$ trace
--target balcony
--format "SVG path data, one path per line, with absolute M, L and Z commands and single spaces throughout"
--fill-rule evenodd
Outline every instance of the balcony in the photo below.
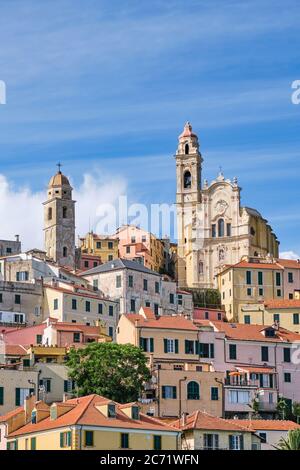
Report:
M 235 377 L 229 377 L 231 378 L 226 378 L 224 384 L 225 386 L 243 388 L 255 388 L 253 389 L 259 388 L 259 381 L 257 380 L 248 379 L 240 377 L 238 379 Z

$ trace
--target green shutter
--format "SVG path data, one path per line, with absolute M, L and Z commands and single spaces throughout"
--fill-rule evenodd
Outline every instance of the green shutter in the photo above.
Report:
M 176 399 L 177 397 L 177 391 L 176 386 L 171 387 L 173 388 L 173 399 Z
M 31 450 L 36 450 L 36 438 L 34 437 L 32 438 L 31 439 Z
M 139 340 L 139 346 L 143 351 L 144 349 L 144 338 L 140 337 Z
M 165 390 L 165 386 L 162 386 L 162 397 L 164 400 L 166 395 Z
M 189 341 L 187 340 L 185 340 L 185 354 L 189 354 Z
M 152 338 L 150 338 L 150 352 L 154 352 L 154 339 Z
M 67 393 L 68 391 L 68 380 L 64 380 L 64 392 Z
M 3 405 L 4 403 L 4 388 L 2 387 L 0 387 L 0 405 Z
M 210 358 L 214 358 L 214 345 L 212 342 L 210 345 Z
M 175 339 L 175 353 L 178 354 L 178 339 Z
M 200 357 L 203 357 L 203 353 L 204 355 L 203 350 L 203 343 L 199 343 L 198 348 L 199 346 L 199 353 Z
M 15 391 L 15 404 L 16 406 L 20 406 L 20 388 L 16 388 Z
M 244 450 L 244 436 L 242 435 L 240 435 L 240 450 Z
M 64 446 L 64 434 L 62 431 L 60 434 L 60 448 L 63 448 Z
M 164 353 L 167 353 L 167 339 L 164 339 Z
M 71 447 L 71 431 L 67 432 L 67 446 L 70 447 Z
M 199 342 L 197 341 L 195 341 L 195 354 L 198 355 L 199 355 L 199 351 L 200 353 L 199 348 Z

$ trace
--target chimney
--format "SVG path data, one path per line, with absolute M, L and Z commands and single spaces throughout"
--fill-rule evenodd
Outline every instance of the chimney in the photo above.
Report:
M 25 423 L 27 423 L 31 418 L 31 414 L 33 409 L 35 405 L 36 400 L 36 396 L 34 395 L 32 395 L 25 398 L 23 408 L 24 406 L 25 416 Z
M 186 419 L 187 413 L 183 412 L 181 418 L 181 427 L 187 426 L 186 425 L 186 421 L 187 421 Z
M 19 242 L 19 235 L 17 234 L 16 236 L 15 234 L 16 242 Z

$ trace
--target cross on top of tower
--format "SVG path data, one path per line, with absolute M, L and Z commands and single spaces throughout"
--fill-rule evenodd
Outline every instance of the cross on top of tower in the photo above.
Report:
M 60 174 L 61 173 L 61 169 L 62 165 L 59 161 L 56 166 L 58 167 L 58 173 Z

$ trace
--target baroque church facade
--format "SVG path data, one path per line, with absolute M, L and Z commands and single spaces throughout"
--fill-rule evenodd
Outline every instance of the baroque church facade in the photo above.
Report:
M 278 258 L 279 242 L 271 227 L 257 210 L 240 205 L 240 193 L 241 189 L 236 178 L 232 180 L 225 178 L 222 172 L 210 184 L 205 179 L 202 187 L 202 164 L 203 160 L 199 148 L 198 136 L 193 132 L 190 122 L 185 124 L 183 132 L 179 137 L 178 147 L 175 155 L 177 186 L 176 195 L 178 242 L 178 283 L 181 288 L 217 288 L 216 277 L 224 265 L 238 263 L 243 256 L 265 256 L 269 254 Z
M 43 203 L 44 207 L 44 244 L 47 257 L 51 259 L 56 263 L 62 266 L 75 267 L 75 202 L 72 198 L 72 188 L 68 179 L 60 170 L 60 164 L 59 169 L 57 173 L 50 180 L 47 192 L 47 201 Z

